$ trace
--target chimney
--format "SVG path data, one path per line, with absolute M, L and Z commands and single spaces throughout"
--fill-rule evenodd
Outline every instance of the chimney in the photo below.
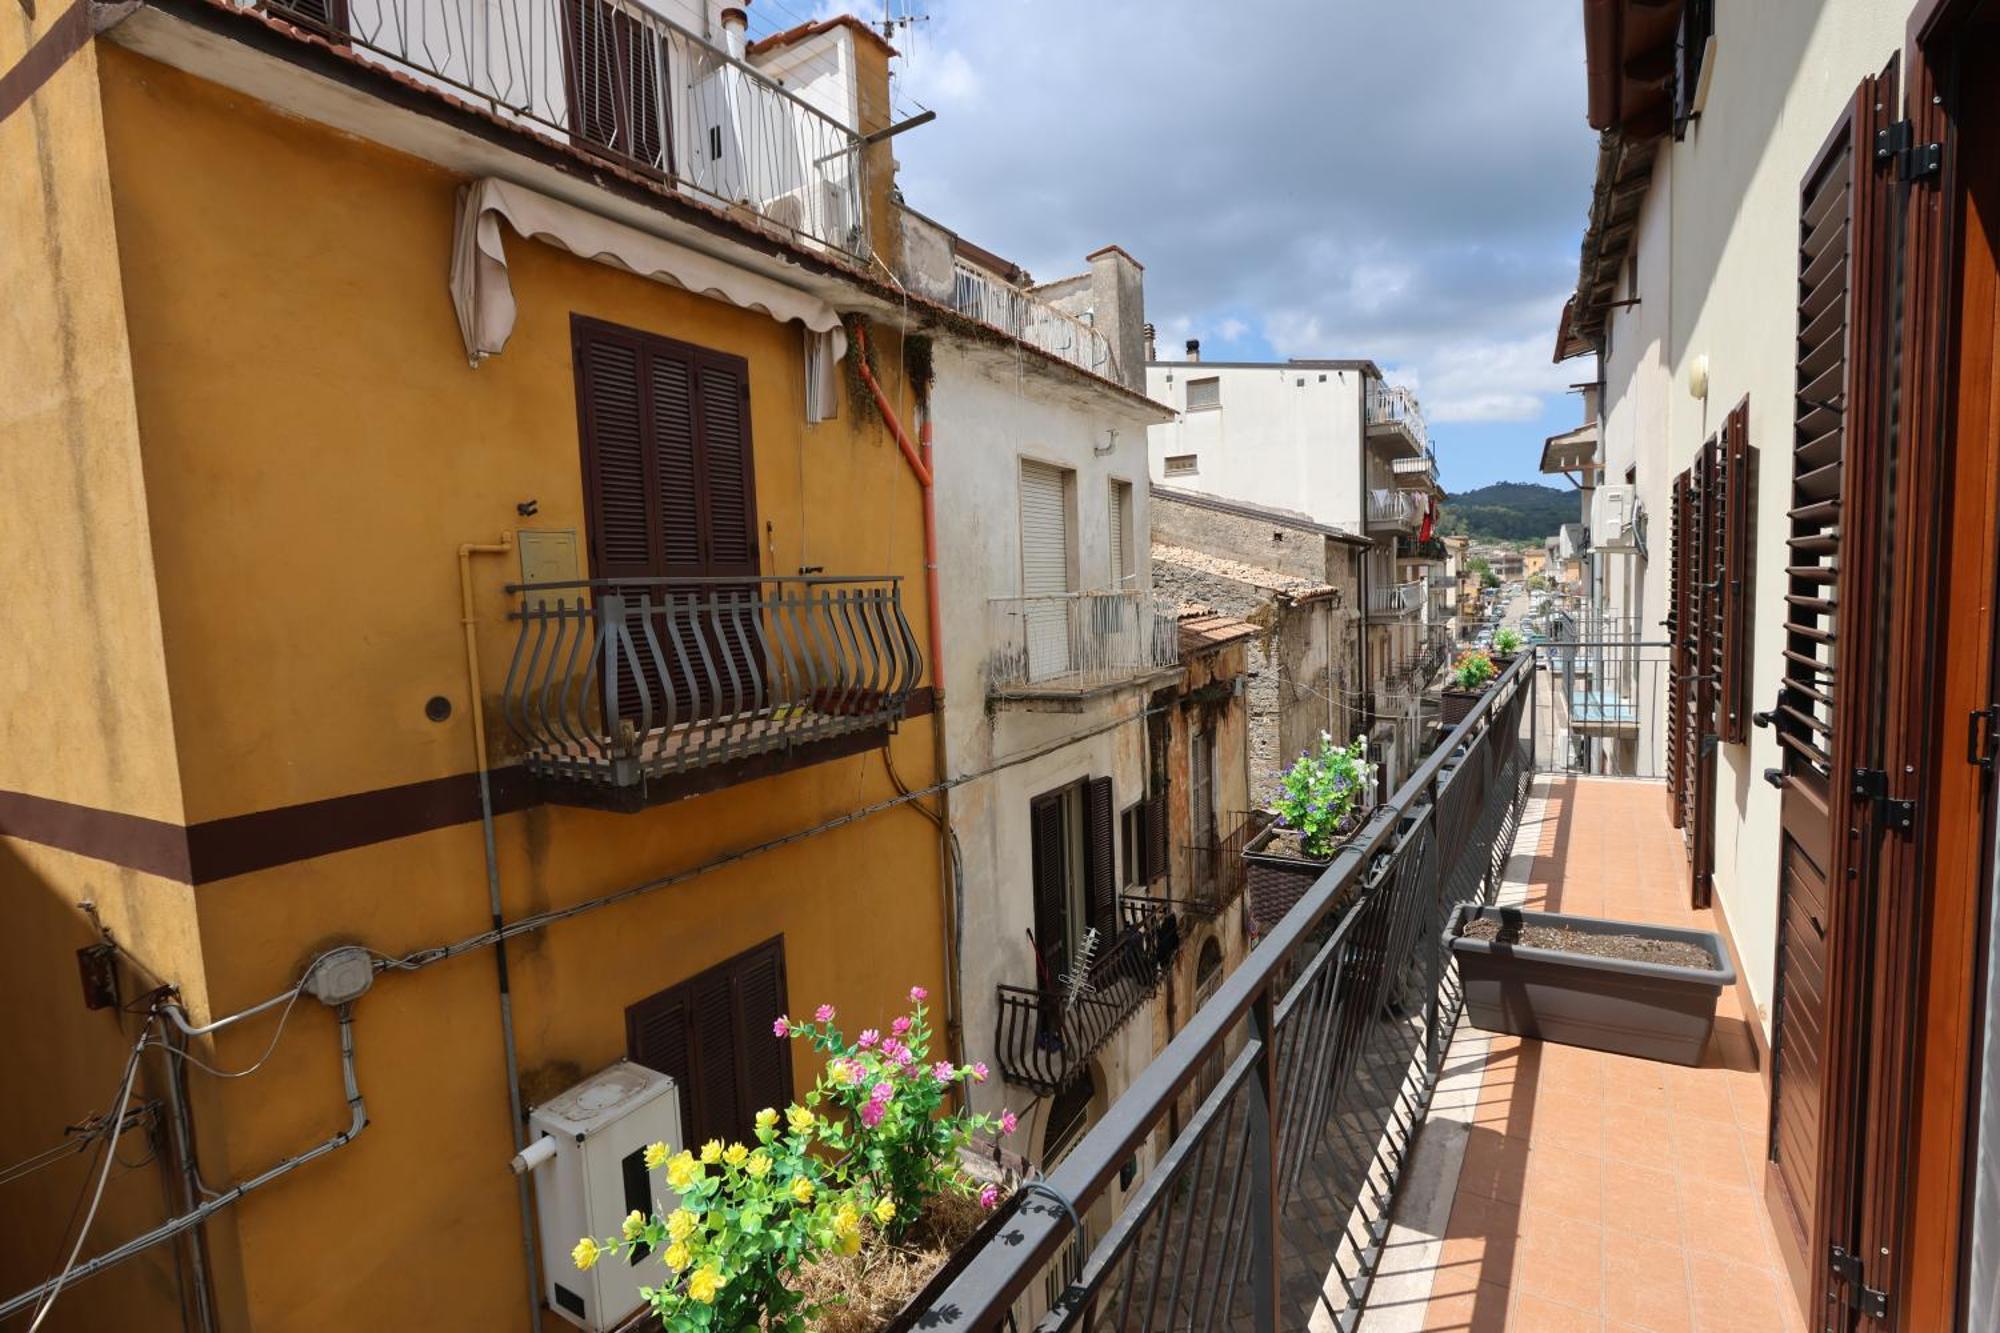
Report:
M 744 9 L 732 6 L 721 10 L 720 19 L 724 37 L 724 46 L 729 55 L 740 62 L 746 58 L 747 42 L 746 38 L 747 14 Z
M 1188 339 L 1185 345 L 1186 361 L 1197 364 L 1200 360 L 1200 343 L 1198 339 Z
M 1142 394 L 1145 390 L 1145 362 L 1150 355 L 1145 335 L 1143 279 L 1143 267 L 1118 245 L 1109 245 L 1089 255 L 1091 299 L 1095 327 L 1106 337 L 1112 353 L 1113 365 L 1101 369 L 1107 376 Z
M 1144 346 L 1144 358 L 1146 362 L 1151 363 L 1156 359 L 1156 335 L 1155 326 L 1150 322 L 1146 322 L 1143 328 Z

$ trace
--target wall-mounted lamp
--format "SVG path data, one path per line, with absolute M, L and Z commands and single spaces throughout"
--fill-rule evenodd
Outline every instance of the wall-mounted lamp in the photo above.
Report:
M 1692 397 L 1704 401 L 1708 398 L 1710 377 L 1709 370 L 1709 361 L 1706 354 L 1697 354 L 1690 363 L 1688 374 L 1688 389 Z
M 1105 456 L 1116 450 L 1118 432 L 1114 427 L 1106 430 L 1107 442 L 1101 447 L 1093 446 L 1093 453 L 1097 456 Z

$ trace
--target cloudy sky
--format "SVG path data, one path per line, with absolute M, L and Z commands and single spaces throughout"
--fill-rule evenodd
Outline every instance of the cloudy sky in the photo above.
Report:
M 1536 480 L 1541 439 L 1575 424 L 1581 406 L 1567 386 L 1588 374 L 1584 363 L 1550 364 L 1557 315 L 1573 283 L 1593 164 L 1594 137 L 1585 124 L 1579 0 L 889 0 L 927 18 L 902 31 L 898 100 L 935 109 L 938 119 L 895 140 L 909 202 L 1044 279 L 1082 270 L 1085 253 L 1115 240 L 1146 265 L 1146 301 L 1164 352 L 1198 336 L 1206 358 L 1369 357 L 1420 392 L 1450 490 L 1501 480 Z M 858 13 L 878 19 L 882 0 L 860 0 Z

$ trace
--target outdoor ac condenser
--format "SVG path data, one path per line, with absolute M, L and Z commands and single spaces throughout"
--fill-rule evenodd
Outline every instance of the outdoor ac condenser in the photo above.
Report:
M 598 1333 L 617 1327 L 641 1305 L 640 1287 L 664 1285 L 669 1275 L 656 1256 L 605 1255 L 588 1272 L 576 1269 L 570 1253 L 580 1238 L 616 1236 L 627 1213 L 672 1210 L 678 1199 L 662 1187 L 655 1197 L 656 1174 L 647 1172 L 642 1158 L 647 1144 L 663 1141 L 677 1149 L 683 1146 L 680 1097 L 673 1079 L 628 1061 L 619 1061 L 532 1110 L 529 1117 L 529 1146 L 520 1157 L 534 1173 L 544 1294 L 549 1306 L 578 1327 Z

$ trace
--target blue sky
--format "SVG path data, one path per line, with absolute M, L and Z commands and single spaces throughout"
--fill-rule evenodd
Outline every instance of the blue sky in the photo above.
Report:
M 1589 362 L 1550 363 L 1557 317 L 1574 280 L 1596 146 L 1584 119 L 1585 89 L 1578 0 L 886 0 L 893 13 L 923 16 L 898 30 L 895 98 L 902 110 L 935 109 L 938 119 L 893 140 L 908 202 L 1047 280 L 1080 270 L 1089 251 L 1116 241 L 1146 265 L 1147 305 L 1164 350 L 1198 336 L 1209 358 L 1369 357 L 1420 394 L 1451 490 L 1502 480 L 1536 480 L 1541 440 L 1576 423 L 1581 406 L 1567 386 L 1590 375 Z M 817 11 L 810 0 L 757 0 L 752 28 L 777 27 Z M 858 12 L 879 22 L 884 0 L 863 0 Z

